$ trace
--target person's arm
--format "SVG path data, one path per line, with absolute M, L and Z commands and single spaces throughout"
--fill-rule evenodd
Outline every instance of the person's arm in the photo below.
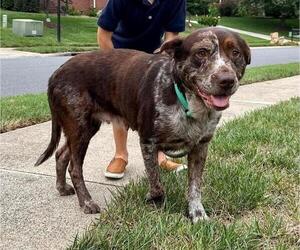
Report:
M 106 30 L 100 27 L 98 27 L 97 35 L 97 39 L 99 47 L 104 50 L 113 49 L 114 47 L 112 41 L 112 36 L 113 32 L 109 31 Z
M 170 41 L 171 40 L 179 36 L 177 35 L 180 33 L 176 32 L 165 32 L 164 37 L 164 42 Z
M 100 48 L 105 50 L 114 48 L 112 41 L 112 37 L 113 33 L 116 28 L 122 17 L 123 12 L 122 9 L 124 9 L 124 5 L 126 2 L 126 0 L 109 0 L 106 5 L 97 21 L 98 27 L 97 34 L 97 38 L 98 44 Z

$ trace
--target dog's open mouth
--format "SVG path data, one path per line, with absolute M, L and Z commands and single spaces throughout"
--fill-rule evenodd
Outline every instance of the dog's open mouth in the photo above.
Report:
M 204 103 L 209 107 L 213 108 L 217 110 L 223 110 L 229 107 L 229 100 L 231 96 L 221 95 L 210 95 L 202 91 L 201 91 L 199 87 L 197 87 L 197 91 L 199 96 L 203 99 Z

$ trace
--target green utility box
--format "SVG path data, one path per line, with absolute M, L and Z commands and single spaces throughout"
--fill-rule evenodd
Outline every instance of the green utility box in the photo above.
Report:
M 43 34 L 43 21 L 39 21 L 30 19 L 13 19 L 13 23 L 12 27 L 13 33 L 18 35 L 21 36 L 42 36 Z

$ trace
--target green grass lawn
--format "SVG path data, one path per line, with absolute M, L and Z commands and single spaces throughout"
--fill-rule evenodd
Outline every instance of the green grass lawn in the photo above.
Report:
M 27 126 L 43 122 L 51 119 L 51 117 L 47 99 L 47 95 L 45 93 L 41 94 L 32 94 L 10 97 L 5 97 L 0 99 L 1 118 L 1 122 L 0 133 L 4 132 L 18 128 Z
M 51 119 L 46 94 L 42 94 L 33 94 L 10 97 L 0 98 L 1 116 L 1 124 L 0 131 L 1 133 L 12 130 L 22 127 L 31 125 L 45 121 Z M 291 63 L 289 64 L 277 65 L 273 65 L 258 67 L 251 68 L 247 69 L 244 77 L 242 81 L 241 80 L 241 85 L 261 81 L 282 78 L 300 74 L 299 67 L 299 63 Z
M 299 231 L 299 204 L 297 198 L 299 194 L 299 132 L 300 100 L 299 98 L 257 111 L 243 117 L 230 122 L 218 130 L 210 146 L 204 177 L 204 186 L 202 191 L 203 203 L 211 220 L 192 225 L 185 215 L 187 210 L 186 192 L 187 188 L 187 175 L 186 171 L 176 174 L 162 171 L 162 181 L 166 190 L 166 198 L 162 205 L 147 204 L 144 199 L 148 189 L 147 180 L 143 178 L 120 189 L 114 195 L 106 210 L 101 213 L 93 225 L 81 237 L 77 237 L 70 249 L 298 249 Z
M 97 48 L 96 32 L 97 30 L 97 18 L 93 17 L 67 16 L 61 18 L 62 28 L 62 42 L 57 44 L 56 37 L 56 30 L 44 27 L 44 37 L 21 37 L 12 33 L 12 19 L 21 18 L 28 18 L 38 20 L 45 21 L 45 14 L 41 13 L 33 13 L 17 12 L 2 10 L 2 14 L 7 14 L 8 18 L 8 29 L 1 28 L 1 47 L 22 47 L 23 50 L 29 50 L 37 52 L 45 52 L 68 51 L 72 49 L 87 47 Z M 56 23 L 56 16 L 51 14 L 51 21 Z
M 270 41 L 268 40 L 258 38 L 242 34 L 240 34 L 241 37 L 246 40 L 249 46 L 253 47 L 270 46 Z
M 30 13 L 9 11 L 1 9 L 1 13 L 8 15 L 8 28 L 6 29 L 0 28 L 1 32 L 0 43 L 1 41 L 1 47 L 16 47 L 21 50 L 34 52 L 47 53 L 71 51 L 79 51 L 94 50 L 98 48 L 96 37 L 97 23 L 96 25 L 97 18 L 93 17 L 79 16 L 66 16 L 61 18 L 62 28 L 62 42 L 57 44 L 56 37 L 56 29 L 44 27 L 44 37 L 21 37 L 12 33 L 12 19 L 19 18 L 28 18 L 38 20 L 45 21 L 45 14 L 41 13 Z M 259 32 L 261 31 L 259 27 L 263 28 L 267 30 L 276 25 L 276 20 L 272 21 L 274 19 L 244 18 L 231 18 L 223 17 L 221 23 L 223 25 L 230 25 L 230 27 L 243 28 L 249 28 L 250 31 L 255 31 Z M 261 39 L 242 35 L 251 46 L 266 46 L 270 45 L 268 41 Z M 192 30 L 204 26 L 198 25 L 193 25 L 193 28 L 187 28 L 187 31 L 182 34 L 187 36 Z M 51 14 L 51 21 L 56 24 L 56 16 Z M 294 19 L 292 20 L 288 20 L 287 23 L 295 23 Z
M 295 19 L 287 19 L 284 26 L 282 26 L 280 19 L 270 18 L 247 17 L 222 17 L 220 23 L 218 24 L 233 28 L 235 28 L 248 31 L 260 33 L 268 35 L 273 32 L 279 32 L 280 36 L 283 36 L 288 37 L 288 32 L 293 28 L 298 28 L 299 30 L 299 19 L 293 18 Z
M 255 67 L 247 69 L 246 70 L 245 74 L 241 82 L 242 85 L 251 83 L 256 82 L 269 80 L 278 79 L 300 74 L 300 64 L 298 63 L 289 63 L 291 64 L 286 64 L 268 65 L 259 67 Z

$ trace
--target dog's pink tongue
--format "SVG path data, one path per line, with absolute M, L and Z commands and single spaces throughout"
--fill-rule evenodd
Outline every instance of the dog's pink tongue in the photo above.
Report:
M 224 108 L 229 106 L 229 100 L 230 96 L 213 96 L 212 94 L 211 98 L 212 104 L 217 107 Z

